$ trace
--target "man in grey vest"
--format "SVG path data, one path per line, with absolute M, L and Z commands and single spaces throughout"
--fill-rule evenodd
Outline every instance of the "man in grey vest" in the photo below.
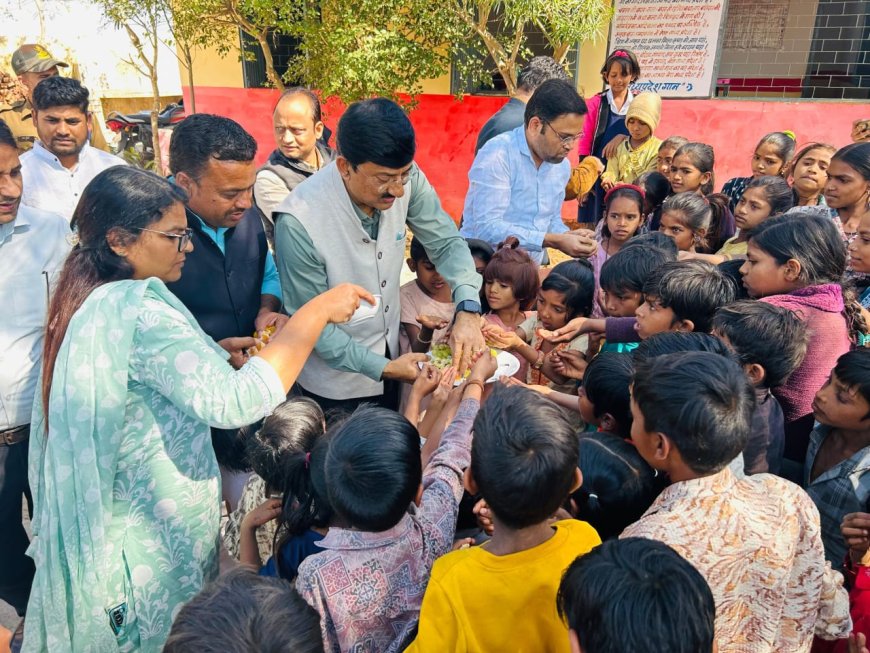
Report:
M 258 170 L 254 187 L 254 201 L 263 214 L 264 226 L 269 242 L 273 244 L 274 223 L 272 214 L 274 210 L 298 184 L 335 159 L 335 152 L 321 141 L 325 129 L 322 119 L 320 102 L 316 94 L 303 87 L 294 87 L 284 91 L 276 104 L 272 118 L 276 148 L 270 155 L 268 161 Z
M 376 295 L 377 305 L 359 311 L 347 324 L 326 328 L 300 375 L 298 385 L 303 393 L 313 397 L 325 408 L 341 405 L 348 408 L 367 400 L 394 407 L 398 397 L 394 381 L 412 382 L 425 355 L 409 354 L 391 359 L 398 351 L 400 316 L 400 273 L 404 261 L 406 227 L 410 227 L 449 286 L 457 309 L 450 342 L 460 369 L 467 368 L 472 355 L 485 349 L 480 327 L 479 293 L 481 282 L 467 246 L 422 171 L 413 162 L 416 144 L 413 127 L 400 107 L 387 99 L 378 98 L 351 104 L 338 123 L 338 159 L 301 183 L 276 210 L 275 249 L 285 306 L 291 313 L 311 298 L 344 280 L 358 283 Z

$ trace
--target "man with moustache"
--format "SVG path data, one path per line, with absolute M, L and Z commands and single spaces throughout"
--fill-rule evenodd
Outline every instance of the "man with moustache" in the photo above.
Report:
M 43 46 L 36 44 L 24 44 L 12 53 L 11 64 L 14 72 L 24 91 L 24 99 L 0 106 L 0 118 L 6 122 L 17 142 L 19 154 L 29 150 L 36 141 L 38 136 L 32 109 L 32 93 L 37 84 L 45 79 L 59 75 L 59 67 L 67 68 L 68 64 L 53 57 Z M 90 141 L 92 146 L 104 151 L 110 151 L 101 130 L 98 125 L 90 123 Z
M 4 121 L 0 120 L 0 304 L 4 313 L 0 323 L 0 561 L 0 599 L 10 604 L 20 616 L 24 616 L 35 570 L 33 560 L 24 554 L 30 542 L 23 525 L 22 507 L 24 497 L 32 513 L 32 501 L 28 483 L 28 454 L 31 414 L 34 401 L 42 401 L 36 390 L 40 366 L 45 319 L 50 289 L 56 278 L 70 249 L 68 222 L 62 216 L 21 205 L 23 183 L 16 139 Z M 15 645 L 23 630 L 23 621 L 16 633 Z
M 88 142 L 88 131 L 92 117 L 89 111 L 89 91 L 76 80 L 55 76 L 41 81 L 33 91 L 33 112 L 39 139 L 32 149 L 21 155 L 22 170 L 24 177 L 24 192 L 21 203 L 35 208 L 58 213 L 70 220 L 84 188 L 99 172 L 116 165 L 127 165 L 123 159 L 92 147 Z
M 194 248 L 187 256 L 181 280 L 166 285 L 189 309 L 205 332 L 229 352 L 231 364 L 239 369 L 247 358 L 246 350 L 254 344 L 253 334 L 270 326 L 281 327 L 289 318 L 281 313 L 281 290 L 275 263 L 268 249 L 262 223 L 253 202 L 252 193 L 257 169 L 254 162 L 257 146 L 255 140 L 237 123 L 227 118 L 209 114 L 193 114 L 176 126 L 170 145 L 170 167 L 174 182 L 188 193 L 186 211 Z M 235 474 L 247 467 L 242 455 L 243 445 L 237 431 L 212 428 L 212 437 L 218 461 L 222 467 L 224 496 L 233 510 L 247 474 Z
M 298 184 L 335 159 L 335 152 L 321 141 L 324 131 L 320 102 L 316 94 L 303 87 L 294 87 L 284 91 L 276 104 L 272 118 L 276 147 L 265 164 L 258 171 L 254 188 L 254 196 L 256 204 L 263 214 L 267 236 L 272 243 L 274 228 L 272 212 Z
M 351 408 L 365 401 L 396 408 L 398 401 L 398 381 L 413 382 L 426 355 L 410 353 L 396 358 L 401 314 L 399 294 L 400 276 L 405 257 L 406 229 L 410 228 L 426 250 L 429 258 L 450 286 L 456 310 L 451 339 L 454 359 L 462 374 L 474 353 L 485 350 L 480 327 L 479 291 L 481 283 L 468 248 L 422 171 L 413 163 L 416 145 L 414 130 L 405 112 L 391 100 L 376 98 L 351 104 L 339 121 L 337 141 L 339 154 L 336 160 L 298 185 L 276 210 L 275 246 L 285 305 L 292 312 L 314 296 L 343 281 L 356 282 L 376 295 L 377 305 L 362 307 L 348 324 L 325 329 L 299 377 L 297 388 L 325 408 Z
M 572 257 L 588 257 L 598 250 L 592 232 L 585 230 L 568 231 L 560 216 L 566 187 L 571 174 L 571 166 L 567 156 L 582 135 L 586 105 L 573 86 L 565 80 L 547 80 L 536 89 L 526 105 L 523 125 L 490 139 L 477 154 L 469 172 L 469 188 L 464 205 L 462 234 L 469 238 L 479 238 L 495 246 L 509 236 L 516 236 L 533 259 L 540 263 L 546 248 L 555 248 Z

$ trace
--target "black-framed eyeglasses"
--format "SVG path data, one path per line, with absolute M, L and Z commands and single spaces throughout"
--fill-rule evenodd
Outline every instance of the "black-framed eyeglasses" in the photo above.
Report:
M 550 122 L 542 119 L 541 121 L 545 126 L 550 128 L 561 142 L 565 146 L 570 146 L 579 140 L 583 135 L 582 131 L 575 135 L 570 135 L 564 134 L 554 129 L 550 123 Z
M 146 228 L 135 228 L 135 230 L 156 233 L 172 239 L 178 239 L 178 252 L 181 253 L 191 241 L 193 232 L 192 228 L 186 228 L 181 234 L 165 232 Z

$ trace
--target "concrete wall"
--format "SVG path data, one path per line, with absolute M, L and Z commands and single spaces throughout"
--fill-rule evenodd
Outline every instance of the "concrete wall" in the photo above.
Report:
M 837 146 L 848 144 L 852 120 L 870 117 L 865 103 L 779 102 L 714 99 L 710 100 L 665 100 L 662 121 L 655 135 L 661 138 L 677 134 L 712 144 L 716 153 L 716 180 L 718 189 L 729 177 L 749 175 L 753 148 L 761 136 L 770 131 L 789 129 L 796 133 L 799 145 L 811 141 L 829 142 Z M 418 138 L 417 161 L 439 193 L 445 209 L 456 219 L 460 216 L 467 190 L 467 172 L 473 160 L 473 151 L 478 131 L 488 117 L 507 100 L 497 97 L 467 96 L 461 103 L 448 95 L 422 95 L 417 110 L 410 113 Z M 258 161 L 263 161 L 274 147 L 270 117 L 277 93 L 268 89 L 236 89 L 225 87 L 198 87 L 197 92 L 198 109 L 218 113 L 238 120 L 259 142 Z M 334 130 L 343 108 L 339 102 L 329 101 L 325 107 L 325 123 Z M 570 202 L 565 205 L 564 216 L 576 214 L 576 203 Z

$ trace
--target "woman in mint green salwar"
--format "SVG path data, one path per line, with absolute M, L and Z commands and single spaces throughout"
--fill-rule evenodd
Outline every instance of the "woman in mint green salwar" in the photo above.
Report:
M 217 574 L 220 509 L 219 474 L 208 427 L 234 428 L 258 421 L 283 399 L 326 322 L 348 319 L 366 292 L 348 285 L 315 299 L 295 315 L 264 350 L 235 371 L 227 362 L 228 354 L 203 333 L 187 310 L 163 284 L 179 276 L 185 255 L 191 248 L 180 191 L 153 174 L 120 166 L 103 172 L 86 189 L 73 221 L 81 240 L 64 267 L 50 309 L 43 373 L 49 379 L 46 421 L 43 401 L 35 401 L 30 448 L 30 479 L 34 501 L 32 556 L 37 569 L 25 623 L 24 651 L 161 651 L 177 610 Z M 64 307 L 77 307 L 64 325 Z M 106 275 L 106 260 L 115 264 Z

